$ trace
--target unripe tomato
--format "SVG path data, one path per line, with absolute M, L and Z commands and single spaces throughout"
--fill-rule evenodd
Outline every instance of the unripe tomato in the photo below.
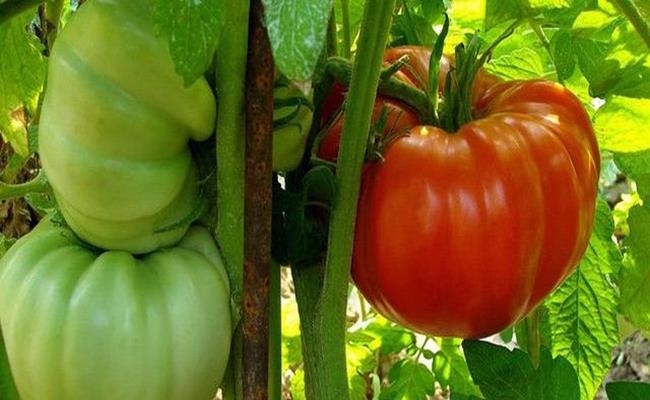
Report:
M 212 399 L 225 371 L 231 340 L 231 323 L 229 285 L 223 262 L 210 233 L 205 228 L 191 227 L 177 246 L 156 251 L 143 256 L 135 256 L 123 251 L 102 251 L 91 248 L 80 240 L 68 229 L 55 226 L 45 219 L 33 231 L 16 242 L 0 261 L 0 322 L 13 377 L 22 400 L 75 400 Z
M 165 38 L 156 35 L 146 2 L 122 0 L 92 0 L 82 5 L 58 37 L 50 57 L 47 83 L 39 126 L 39 150 L 44 170 L 50 182 L 61 210 L 69 225 L 85 240 L 99 247 L 142 253 L 175 243 L 183 236 L 191 221 L 188 217 L 199 204 L 198 176 L 188 144 L 188 140 L 204 140 L 212 134 L 216 112 L 215 99 L 206 81 L 202 78 L 187 88 L 175 70 Z

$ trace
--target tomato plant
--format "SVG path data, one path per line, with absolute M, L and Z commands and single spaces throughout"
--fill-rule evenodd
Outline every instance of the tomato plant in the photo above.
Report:
M 245 399 L 437 399 L 590 400 L 607 392 L 610 400 L 644 397 L 648 385 L 606 384 L 611 365 L 619 372 L 650 327 L 648 295 L 650 219 L 650 145 L 645 134 L 650 107 L 650 9 L 644 0 L 403 0 L 370 1 L 248 0 L 227 3 L 215 1 L 0 0 L 0 256 L 0 350 L 0 399 L 62 398 L 202 398 Z M 183 312 L 156 326 L 119 323 L 155 319 L 151 310 L 164 308 L 154 290 L 166 291 L 164 309 Z M 223 258 L 230 290 L 209 260 L 216 247 Z M 46 219 L 24 239 L 15 238 L 36 225 Z M 170 278 L 165 287 L 153 278 Z M 196 219 L 208 229 L 191 227 Z
M 11 247 L 0 263 L 0 320 L 12 373 L 23 400 L 53 398 L 70 399 L 210 399 L 224 374 L 230 346 L 231 326 L 228 278 L 220 255 L 210 234 L 204 228 L 192 227 L 177 246 L 137 257 L 123 251 L 102 251 L 91 248 L 80 240 L 68 229 L 59 227 L 47 220 Z
M 142 5 L 126 1 L 112 2 L 96 0 L 81 8 L 58 38 L 50 57 L 47 86 L 40 118 L 39 151 L 43 166 L 67 222 L 83 239 L 99 247 L 142 253 L 173 244 L 180 239 L 189 225 L 193 211 L 199 207 L 198 173 L 187 144 L 189 139 L 204 140 L 212 134 L 215 116 L 215 99 L 205 79 L 185 88 L 183 79 L 176 73 L 165 41 L 155 36 L 153 23 Z

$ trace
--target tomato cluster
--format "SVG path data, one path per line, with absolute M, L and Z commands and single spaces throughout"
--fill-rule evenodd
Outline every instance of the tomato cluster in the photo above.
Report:
M 439 127 L 417 123 L 419 115 L 407 104 L 384 97 L 377 97 L 375 110 L 385 107 L 395 119 L 386 126 L 385 135 L 398 133 L 385 148 L 380 161 L 369 162 L 364 169 L 358 206 L 352 265 L 352 280 L 378 312 L 405 326 L 431 335 L 476 338 L 499 332 L 527 314 L 572 272 L 586 249 L 594 218 L 600 162 L 599 152 L 590 119 L 579 100 L 562 85 L 540 80 L 505 82 L 481 69 L 473 83 L 471 100 L 474 120 L 463 124 L 456 132 L 448 132 Z M 409 55 L 409 64 L 396 75 L 413 87 L 427 88 L 429 53 L 427 49 L 409 47 L 387 50 L 386 61 L 390 62 L 405 54 Z M 319 156 L 335 161 L 344 113 L 325 130 L 318 152 Z M 442 87 L 453 60 L 443 59 L 440 70 Z
M 205 228 L 191 225 L 200 201 L 199 175 L 187 141 L 206 139 L 213 133 L 216 109 L 214 95 L 204 78 L 187 88 L 175 70 L 165 38 L 158 36 L 145 2 L 125 0 L 92 0 L 81 6 L 58 37 L 49 60 L 48 78 L 39 127 L 39 154 L 61 212 L 69 228 L 49 216 L 11 248 L 0 261 L 0 323 L 11 371 L 22 400 L 62 399 L 71 400 L 102 399 L 211 399 L 225 372 L 231 340 L 230 286 L 224 265 L 212 235 Z

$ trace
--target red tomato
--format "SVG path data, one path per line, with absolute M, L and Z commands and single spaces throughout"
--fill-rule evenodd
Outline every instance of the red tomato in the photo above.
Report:
M 408 135 L 399 136 L 386 148 L 383 161 L 369 163 L 364 167 L 357 217 L 352 265 L 352 279 L 371 304 L 383 315 L 411 329 L 432 335 L 471 338 L 483 337 L 503 330 L 530 312 L 575 269 L 587 246 L 593 223 L 600 165 L 600 156 L 590 119 L 578 99 L 561 85 L 540 80 L 503 82 L 482 70 L 473 87 L 473 110 L 475 119 L 451 133 L 432 126 L 412 126 Z M 331 159 L 340 132 L 330 130 L 323 138 L 320 155 Z M 412 82 L 424 72 L 419 66 Z
M 407 133 L 410 128 L 419 124 L 419 120 L 416 112 L 408 106 L 396 100 L 385 97 L 378 97 L 375 103 L 372 120 L 375 125 L 384 108 L 387 115 L 387 119 L 384 128 L 383 134 L 386 136 L 393 134 Z M 334 162 L 337 160 L 341 135 L 344 119 L 342 114 L 338 115 L 327 129 L 327 134 L 323 136 L 318 146 L 318 152 L 317 154 L 320 158 Z

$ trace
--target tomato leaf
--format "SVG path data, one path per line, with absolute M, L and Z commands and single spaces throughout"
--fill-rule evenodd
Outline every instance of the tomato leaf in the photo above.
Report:
M 189 85 L 198 79 L 207 70 L 211 63 L 218 44 L 224 22 L 224 5 L 218 0 L 206 0 L 202 1 L 186 0 L 154 0 L 153 5 L 153 16 L 155 25 L 169 37 L 170 52 L 178 73 L 184 78 L 185 83 Z
M 612 96 L 597 112 L 594 119 L 594 125 L 601 148 L 615 152 L 632 152 L 650 149 L 650 135 L 647 130 L 647 121 L 650 120 L 650 99 L 638 99 L 620 96 Z
M 332 5 L 332 0 L 321 1 L 297 0 L 262 0 L 265 10 L 265 19 L 274 56 L 277 67 L 291 80 L 306 80 L 311 77 L 321 53 L 325 40 L 328 22 Z
M 585 254 L 576 272 L 567 279 L 545 302 L 548 311 L 544 322 L 546 326 L 545 342 L 550 344 L 553 355 L 566 357 L 576 370 L 580 380 L 581 399 L 593 398 L 603 378 L 609 369 L 611 350 L 618 342 L 617 309 L 617 291 L 609 282 L 607 276 L 617 274 L 620 269 L 621 256 L 611 238 L 614 229 L 611 214 L 607 206 L 602 200 L 598 202 L 594 231 Z
M 650 398 L 650 384 L 639 382 L 611 382 L 606 385 L 606 390 L 609 400 L 642 400 Z
M 504 22 L 512 20 L 519 20 L 533 15 L 534 13 L 527 0 L 487 0 L 485 10 L 485 29 L 486 31 Z
M 42 48 L 36 37 L 25 29 L 32 20 L 34 8 L 29 10 L 33 12 L 26 12 L 4 24 L 0 25 L 0 89 L 0 132 L 11 145 L 17 153 L 24 157 L 29 155 L 27 135 L 27 128 L 29 124 L 29 114 L 33 115 L 36 108 L 38 97 L 42 89 L 46 71 L 46 65 L 45 60 L 41 53 Z
M 480 392 L 473 382 L 464 356 L 460 347 L 461 339 L 443 338 L 438 341 L 441 350 L 434 355 L 432 368 L 436 377 L 436 380 L 440 383 L 442 387 L 449 387 L 452 393 L 457 393 L 467 395 L 479 396 Z
M 573 400 L 578 398 L 578 378 L 575 371 L 567 360 L 560 356 L 552 358 L 550 353 L 546 348 L 542 348 L 539 367 L 535 369 L 528 355 L 520 349 L 509 350 L 505 347 L 482 341 L 465 340 L 462 345 L 472 376 L 487 400 Z
M 644 202 L 643 206 L 636 206 L 630 209 L 628 219 L 630 234 L 625 240 L 627 250 L 624 267 L 621 272 L 619 285 L 621 293 L 620 306 L 622 312 L 629 321 L 646 332 L 650 332 L 650 298 L 648 298 L 646 289 L 650 278 L 650 149 L 643 152 L 617 155 L 615 159 L 623 172 L 636 181 L 638 191 Z
M 389 372 L 389 378 L 390 384 L 386 390 L 382 391 L 380 396 L 380 400 L 399 399 L 413 400 L 424 399 L 428 395 L 433 395 L 434 391 L 434 377 L 432 372 L 424 365 L 410 358 L 406 358 L 395 363 Z

